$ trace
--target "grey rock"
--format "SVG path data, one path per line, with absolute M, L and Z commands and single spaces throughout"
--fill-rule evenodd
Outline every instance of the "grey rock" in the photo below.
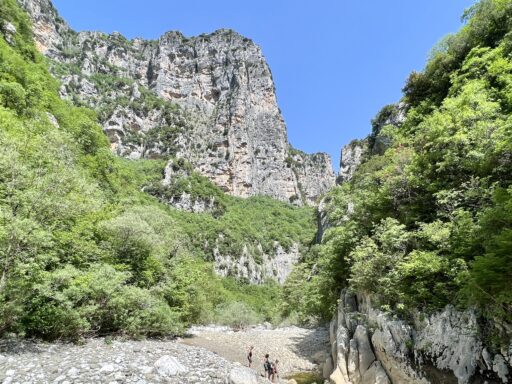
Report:
M 15 45 L 15 36 L 17 31 L 15 26 L 11 23 L 9 22 L 5 22 L 2 29 L 3 31 L 3 35 L 6 41 L 11 45 Z
M 487 348 L 483 348 L 482 353 L 482 358 L 487 368 L 488 369 L 492 369 L 493 363 L 491 354 L 488 352 Z
M 259 256 L 258 260 L 249 250 L 247 246 L 244 246 L 241 253 L 236 255 L 222 254 L 218 246 L 213 249 L 214 265 L 216 273 L 221 276 L 234 276 L 240 279 L 243 279 L 253 284 L 261 284 L 267 279 L 273 279 L 282 285 L 300 258 L 299 244 L 295 243 L 288 249 L 284 249 L 280 244 L 274 242 L 274 248 L 271 254 L 264 252 L 261 244 L 256 244 L 257 252 Z
M 359 368 L 359 372 L 362 376 L 367 371 L 370 366 L 375 360 L 375 356 L 372 350 L 372 347 L 368 338 L 368 333 L 365 327 L 361 325 L 358 325 L 354 334 L 354 339 L 356 340 L 359 358 L 358 366 Z
M 339 183 L 346 182 L 351 180 L 354 173 L 361 163 L 365 154 L 368 152 L 368 143 L 366 139 L 364 140 L 354 140 L 342 148 L 341 152 L 340 169 L 337 181 Z
M 444 311 L 431 316 L 427 325 L 421 331 L 417 333 L 415 340 L 415 347 L 420 350 L 425 351 L 425 354 L 435 360 L 436 366 L 440 369 L 450 369 L 461 383 L 467 383 L 474 374 L 476 370 L 478 361 L 482 353 L 483 346 L 478 337 L 478 326 L 476 316 L 472 311 L 459 312 L 449 305 Z
M 228 381 L 229 384 L 257 384 L 261 382 L 258 373 L 254 370 L 244 367 L 236 367 L 229 372 Z
M 207 177 L 229 194 L 244 197 L 262 194 L 299 205 L 313 204 L 334 185 L 335 180 L 330 157 L 324 153 L 309 155 L 294 149 L 289 145 L 285 123 L 277 103 L 272 75 L 261 50 L 255 43 L 231 30 L 222 29 L 210 34 L 188 38 L 177 32 L 168 32 L 155 41 L 139 39 L 128 40 L 118 33 L 108 35 L 97 32 L 74 32 L 59 16 L 49 0 L 20 0 L 32 19 L 35 39 L 39 50 L 56 62 L 80 68 L 80 73 L 59 74 L 62 85 L 61 96 L 69 98 L 73 94 L 93 108 L 103 108 L 106 112 L 99 117 L 114 152 L 129 158 L 173 156 L 187 159 L 196 171 Z M 104 92 L 99 92 L 93 74 L 114 73 L 126 82 Z M 146 108 L 143 98 L 152 93 L 166 103 L 168 109 Z M 121 107 L 116 101 L 121 98 L 131 102 Z M 163 134 L 163 129 L 170 126 L 176 128 Z
M 49 57 L 56 57 L 62 54 L 65 42 L 64 36 L 68 35 L 71 31 L 68 25 L 58 16 L 57 12 L 50 1 L 43 0 L 39 1 L 29 0 L 19 0 L 20 4 L 26 9 L 30 16 L 33 25 L 34 39 L 38 50 Z
M 348 375 L 352 381 L 356 382 L 360 382 L 361 376 L 359 370 L 359 354 L 357 342 L 355 339 L 351 339 L 349 343 L 349 351 L 347 361 L 347 367 Z
M 393 128 L 397 128 L 401 126 L 405 120 L 407 111 L 409 107 L 406 103 L 400 101 L 400 103 L 388 105 L 383 108 L 372 121 L 372 134 L 368 137 L 369 151 L 373 154 L 381 155 L 391 146 L 392 142 L 391 138 L 386 135 L 383 131 L 383 127 L 390 126 Z
M 48 119 L 53 126 L 57 128 L 59 128 L 60 127 L 58 122 L 55 116 L 52 114 L 48 112 L 46 114 Z
M 481 332 L 474 310 L 459 311 L 449 305 L 442 311 L 429 315 L 417 313 L 413 324 L 393 318 L 374 307 L 369 296 L 359 294 L 356 299 L 342 291 L 337 314 L 331 325 L 331 335 L 336 335 L 336 340 L 332 343 L 334 368 L 331 378 L 335 383 L 406 383 L 425 384 L 437 382 L 457 382 L 461 384 L 476 382 L 493 382 L 497 375 L 503 384 L 508 382 L 511 368 L 508 359 L 507 347 L 501 348 L 506 354 L 491 354 L 480 338 Z
M 75 378 L 79 376 L 80 372 L 80 370 L 75 367 L 71 367 L 67 372 L 67 376 L 71 378 Z
M 505 360 L 502 355 L 498 354 L 494 357 L 493 366 L 493 371 L 497 373 L 498 377 L 502 380 L 503 383 L 508 383 L 509 381 L 508 382 L 509 369 Z
M 324 197 L 319 201 L 317 208 L 317 229 L 316 242 L 321 244 L 323 236 L 325 232 L 331 225 L 328 218 L 328 211 L 327 209 L 329 201 Z
M 202 199 L 200 198 L 195 198 L 187 193 L 183 192 L 180 196 L 175 196 L 167 203 L 180 210 L 196 213 L 215 212 L 215 197 Z
M 331 356 L 329 356 L 326 360 L 323 367 L 322 371 L 322 375 L 324 379 L 329 379 L 330 376 L 334 369 L 334 365 L 333 360 Z
M 109 363 L 105 363 L 107 364 L 102 364 L 102 365 L 99 371 L 102 373 L 104 373 L 108 374 L 113 372 L 116 371 L 117 368 L 116 365 Z
M 59 383 L 67 378 L 66 377 L 65 375 L 61 375 L 59 376 L 56 378 L 55 378 L 53 382 L 55 383 Z
M 174 356 L 164 355 L 155 362 L 154 366 L 159 375 L 164 377 L 175 376 L 179 374 L 187 373 L 189 369 L 179 362 Z
M 392 384 L 388 377 L 380 362 L 375 360 L 364 374 L 362 378 L 362 384 Z

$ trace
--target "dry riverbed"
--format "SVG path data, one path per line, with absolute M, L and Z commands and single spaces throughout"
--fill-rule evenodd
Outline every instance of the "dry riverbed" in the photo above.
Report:
M 263 371 L 262 354 L 267 353 L 280 360 L 281 378 L 291 372 L 315 370 L 316 364 L 310 359 L 319 352 L 327 350 L 327 331 L 323 329 L 310 330 L 293 327 L 272 330 L 261 328 L 256 328 L 241 332 L 234 332 L 228 329 L 216 327 L 191 328 L 191 336 L 178 340 L 113 340 L 101 338 L 89 339 L 82 345 L 59 343 L 47 343 L 13 339 L 0 340 L 0 384 L 42 383 L 77 384 L 104 383 L 108 384 L 125 383 L 141 384 L 158 383 L 194 384 L 199 383 L 226 384 L 231 371 L 242 364 L 246 366 L 246 348 L 250 345 L 254 345 L 255 363 L 254 368 L 259 371 Z
M 195 327 L 190 330 L 190 336 L 179 340 L 183 344 L 201 347 L 216 353 L 230 361 L 247 365 L 247 350 L 250 345 L 254 346 L 253 357 L 254 361 L 253 368 L 263 374 L 263 358 L 266 353 L 270 354 L 271 360 L 279 359 L 279 371 L 283 377 L 292 373 L 317 370 L 319 361 L 325 361 L 325 353 L 329 351 L 328 330 L 324 328 L 308 329 L 293 327 L 270 329 L 263 327 L 257 327 L 243 331 L 236 331 L 223 327 Z

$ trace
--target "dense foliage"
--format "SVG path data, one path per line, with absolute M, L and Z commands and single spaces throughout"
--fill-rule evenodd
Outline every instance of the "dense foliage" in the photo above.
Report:
M 221 196 L 224 210 L 217 218 L 210 214 L 197 215 L 172 209 L 143 191 L 145 186 L 152 185 L 162 178 L 164 162 L 160 160 L 131 161 L 114 157 L 93 111 L 83 107 L 75 107 L 59 98 L 58 83 L 50 76 L 45 60 L 34 49 L 29 21 L 14 0 L 2 0 L 0 4 L 0 192 L 0 335 L 11 332 L 23 335 L 50 338 L 76 338 L 86 335 L 117 333 L 133 335 L 176 335 L 188 324 L 215 320 L 227 323 L 225 313 L 241 313 L 238 325 L 263 320 L 277 320 L 277 310 L 265 304 L 278 298 L 278 287 L 272 283 L 256 287 L 217 277 L 209 260 L 217 238 L 222 235 L 227 249 L 235 251 L 245 244 L 272 244 L 275 240 L 286 247 L 295 242 L 306 244 L 315 234 L 312 210 L 295 208 L 261 197 L 245 200 Z M 190 192 L 215 190 L 203 179 L 194 177 Z
M 330 318 L 341 288 L 348 287 L 372 294 L 383 309 L 405 314 L 414 309 L 432 310 L 441 308 L 448 303 L 480 306 L 484 315 L 510 322 L 512 318 L 512 26 L 512 0 L 482 0 L 466 13 L 466 24 L 459 33 L 446 39 L 433 53 L 423 72 L 413 73 L 407 82 L 402 106 L 408 106 L 404 119 L 392 118 L 399 108 L 387 106 L 374 121 L 374 130 L 369 139 L 370 147 L 379 141 L 387 144 L 377 150 L 370 150 L 351 181 L 336 187 L 327 198 L 330 227 L 325 234 L 322 244 L 312 249 L 306 263 L 297 268 L 286 285 L 287 313 L 298 311 L 303 318 L 318 313 Z

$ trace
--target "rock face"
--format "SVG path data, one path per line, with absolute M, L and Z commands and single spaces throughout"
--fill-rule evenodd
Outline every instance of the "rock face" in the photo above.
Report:
M 327 198 L 322 198 L 319 203 L 317 207 L 317 225 L 316 242 L 321 243 L 323 236 L 325 232 L 330 226 L 328 212 L 327 207 L 329 202 Z
M 390 104 L 381 109 L 381 110 L 372 121 L 372 132 L 367 139 L 369 150 L 373 155 L 382 155 L 391 144 L 391 140 L 382 129 L 386 127 L 393 129 L 400 127 L 405 122 L 406 116 L 409 107 L 405 102 L 400 102 L 396 104 Z
M 471 311 L 459 312 L 449 305 L 444 311 L 428 316 L 417 315 L 412 324 L 392 318 L 381 311 L 373 308 L 369 298 L 362 295 L 358 296 L 344 291 L 341 296 L 338 312 L 331 323 L 330 332 L 334 370 L 330 377 L 335 384 L 386 383 L 400 384 L 411 383 L 423 384 L 436 383 L 509 383 L 512 360 L 512 345 L 494 354 L 490 353 L 479 336 L 481 332 L 475 314 Z
M 260 284 L 269 279 L 275 280 L 280 284 L 284 283 L 286 279 L 292 271 L 293 266 L 299 261 L 300 257 L 299 244 L 293 244 L 289 250 L 285 250 L 278 243 L 274 243 L 274 250 L 272 254 L 265 253 L 260 245 L 257 246 L 256 252 L 249 252 L 245 246 L 241 255 L 234 256 L 222 254 L 218 247 L 214 248 L 215 270 L 217 274 L 224 277 L 233 276 L 239 279 L 244 280 L 252 284 Z M 254 255 L 259 255 L 258 260 Z
M 361 163 L 365 155 L 368 151 L 368 139 L 362 140 L 354 140 L 342 148 L 341 153 L 340 165 L 340 169 L 338 177 L 337 182 L 340 183 L 351 180 L 354 173 Z
M 115 152 L 130 158 L 175 157 L 187 159 L 199 173 L 207 177 L 229 194 L 244 197 L 261 194 L 298 204 L 312 204 L 326 191 L 334 185 L 335 178 L 329 155 L 322 153 L 309 155 L 293 149 L 288 142 L 286 127 L 277 103 L 272 75 L 260 48 L 250 40 L 231 30 L 219 30 L 211 34 L 188 38 L 177 32 L 168 32 L 155 41 L 136 39 L 129 41 L 116 32 L 111 35 L 95 32 L 73 32 L 60 17 L 48 0 L 19 0 L 32 18 L 38 49 L 53 60 L 52 71 L 62 81 L 61 96 L 92 107 L 99 111 L 100 120 Z
M 15 27 L 12 23 L 8 22 L 4 22 L 6 23 L 0 24 L 0 33 L 1 33 L 8 44 L 13 45 L 15 44 L 15 38 L 16 32 L 17 32 Z
M 72 31 L 62 18 L 60 18 L 55 8 L 51 2 L 46 0 L 39 1 L 27 0 L 18 0 L 21 5 L 25 8 L 31 18 L 33 26 L 34 39 L 37 47 L 40 52 L 50 57 L 56 57 L 60 55 L 64 48 L 68 37 Z
M 364 139 L 360 140 L 354 140 L 343 147 L 341 151 L 340 168 L 339 174 L 337 180 L 337 184 L 351 180 L 355 171 L 361 164 L 369 154 L 374 155 L 382 155 L 391 144 L 391 140 L 382 129 L 386 127 L 393 129 L 400 127 L 405 121 L 407 111 L 409 107 L 403 102 L 387 105 L 380 111 L 372 121 L 372 133 Z

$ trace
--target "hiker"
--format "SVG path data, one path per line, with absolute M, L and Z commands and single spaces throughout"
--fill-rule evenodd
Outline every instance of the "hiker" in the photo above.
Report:
M 277 367 L 277 365 L 279 362 L 279 360 L 277 358 L 274 363 L 271 363 L 272 377 L 271 381 L 274 382 L 274 381 L 276 377 L 279 378 Z
M 252 360 L 253 351 L 254 347 L 252 346 L 251 345 L 248 349 L 247 360 L 248 358 L 248 367 L 251 368 Z
M 269 354 L 266 354 L 264 360 L 265 378 L 271 379 L 272 371 L 272 362 L 270 361 Z

